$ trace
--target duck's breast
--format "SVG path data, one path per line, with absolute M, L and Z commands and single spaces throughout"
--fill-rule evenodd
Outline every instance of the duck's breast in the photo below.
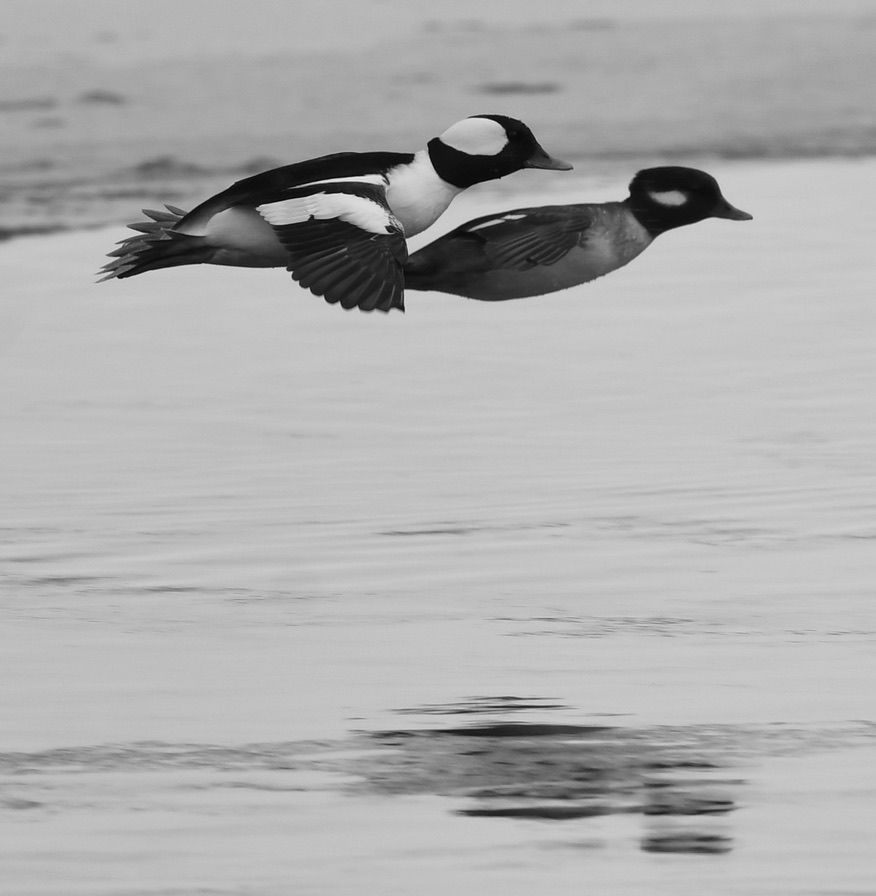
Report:
M 441 179 L 433 167 L 427 151 L 415 153 L 414 160 L 409 164 L 400 166 L 388 172 L 389 183 L 386 191 L 387 203 L 403 227 L 407 238 L 420 233 L 434 223 L 448 207 L 453 199 L 461 190 Z

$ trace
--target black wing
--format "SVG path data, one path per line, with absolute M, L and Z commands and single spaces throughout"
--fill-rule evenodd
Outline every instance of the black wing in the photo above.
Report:
M 212 216 L 232 206 L 243 205 L 256 206 L 281 199 L 289 189 L 332 178 L 355 178 L 376 173 L 381 174 L 399 165 L 409 163 L 414 159 L 413 154 L 388 152 L 341 152 L 327 155 L 268 170 L 242 179 L 192 209 L 180 223 L 181 229 L 195 231 Z
M 485 216 L 466 223 L 431 245 L 435 245 L 456 239 L 469 240 L 479 244 L 481 254 L 489 269 L 526 270 L 536 266 L 551 266 L 586 239 L 586 231 L 593 219 L 586 209 L 567 205 L 514 210 L 491 216 Z
M 298 283 L 331 303 L 339 303 L 345 308 L 388 311 L 392 308 L 404 309 L 404 286 L 403 265 L 408 257 L 403 228 L 387 205 L 384 186 L 362 181 L 316 184 L 284 191 L 282 199 L 257 206 L 257 210 L 272 227 L 290 256 L 287 268 Z

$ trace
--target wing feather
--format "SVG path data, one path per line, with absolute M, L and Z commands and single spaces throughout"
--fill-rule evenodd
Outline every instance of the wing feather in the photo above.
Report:
M 287 268 L 298 283 L 329 302 L 347 308 L 388 311 L 394 307 L 403 310 L 403 265 L 408 256 L 403 228 L 387 204 L 384 187 L 371 181 L 319 182 L 288 190 L 280 200 L 258 206 L 257 210 L 272 227 L 290 257 Z
M 574 248 L 586 241 L 586 231 L 593 219 L 586 209 L 571 206 L 542 207 L 510 211 L 497 216 L 485 216 L 462 225 L 442 240 L 456 236 L 465 236 L 478 242 L 491 267 L 512 270 L 526 270 L 536 266 L 549 266 L 559 261 Z

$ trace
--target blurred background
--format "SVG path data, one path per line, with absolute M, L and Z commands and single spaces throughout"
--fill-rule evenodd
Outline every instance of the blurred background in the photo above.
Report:
M 876 76 L 876 4 L 870 0 L 741 0 L 729 5 L 707 0 L 562 0 L 408 1 L 380 0 L 260 0 L 254 3 L 159 0 L 139 4 L 110 0 L 5 0 L 0 3 L 0 234 L 121 222 L 143 203 L 162 199 L 186 206 L 254 171 L 341 149 L 414 150 L 462 116 L 483 112 L 507 112 L 526 121 L 552 153 L 575 161 L 580 174 L 615 165 L 626 171 L 670 158 L 692 164 L 705 157 L 748 158 L 868 154 L 876 150 L 876 118 L 871 90 Z
M 0 0 L 0 239 L 3 281 L 0 318 L 0 891 L 18 896 L 269 894 L 523 896 L 550 891 L 696 896 L 873 894 L 876 829 L 876 724 L 873 720 L 876 445 L 875 254 L 876 0 L 294 0 Z M 487 111 L 523 118 L 550 153 L 574 161 L 576 172 L 527 172 L 466 191 L 425 239 L 473 217 L 510 207 L 618 198 L 635 169 L 668 161 L 705 168 L 753 222 L 707 221 L 671 234 L 619 273 L 545 298 L 493 304 L 417 292 L 404 315 L 346 314 L 296 287 L 285 271 L 187 267 L 95 287 L 93 273 L 141 206 L 190 205 L 252 172 L 338 150 L 416 150 L 461 117 Z

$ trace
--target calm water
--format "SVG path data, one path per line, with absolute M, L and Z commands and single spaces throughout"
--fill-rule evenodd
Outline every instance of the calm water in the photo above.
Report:
M 346 315 L 299 291 L 282 271 L 178 270 L 96 288 L 90 278 L 119 231 L 12 241 L 0 247 L 5 283 L 0 326 L 2 573 L 0 580 L 0 883 L 14 894 L 530 893 L 572 885 L 609 893 L 873 893 L 876 775 L 873 702 L 876 558 L 876 366 L 872 206 L 854 201 L 876 177 L 873 161 L 715 167 L 728 199 L 756 215 L 751 225 L 713 221 L 666 236 L 625 271 L 562 295 L 494 306 L 413 293 L 406 316 Z M 442 227 L 495 209 L 488 190 L 459 202 Z M 575 184 L 581 199 L 621 196 L 623 181 Z

